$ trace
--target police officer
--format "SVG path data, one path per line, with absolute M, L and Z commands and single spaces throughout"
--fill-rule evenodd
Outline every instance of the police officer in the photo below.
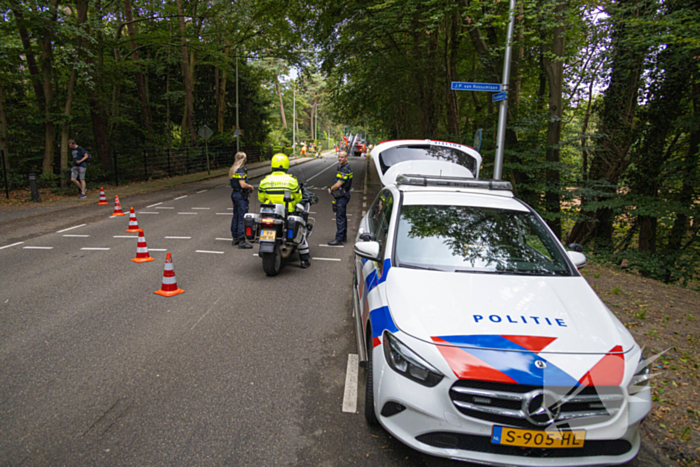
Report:
M 352 184 L 353 173 L 348 163 L 347 156 L 347 152 L 341 151 L 338 155 L 339 166 L 336 175 L 335 183 L 329 188 L 329 192 L 334 198 L 333 203 L 334 211 L 336 214 L 336 220 L 337 232 L 334 240 L 327 243 L 330 245 L 341 245 L 347 241 L 347 205 L 350 199 L 350 192 Z
M 267 203 L 284 204 L 284 195 L 286 190 L 291 192 L 292 200 L 289 204 L 289 212 L 295 212 L 296 204 L 301 201 L 302 197 L 301 187 L 295 177 L 287 173 L 289 166 L 289 162 L 288 158 L 285 154 L 279 153 L 273 156 L 271 163 L 272 172 L 261 181 L 258 188 L 258 198 L 261 203 Z M 297 246 L 301 262 L 301 268 L 308 268 L 310 264 L 309 246 L 306 240 L 306 232 L 303 228 L 303 237 L 301 243 Z
M 248 211 L 249 205 L 248 198 L 254 187 L 247 182 L 247 170 L 245 164 L 248 156 L 243 152 L 238 152 L 235 156 L 235 162 L 229 171 L 230 183 L 232 190 L 231 197 L 233 204 L 233 217 L 231 225 L 231 231 L 233 239 L 232 245 L 238 245 L 238 249 L 249 249 L 253 246 L 247 243 L 244 231 L 244 216 Z

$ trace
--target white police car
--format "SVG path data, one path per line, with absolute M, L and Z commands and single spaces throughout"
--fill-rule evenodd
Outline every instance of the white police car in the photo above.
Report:
M 410 158 L 386 166 L 380 173 L 384 187 L 361 222 L 355 246 L 354 301 L 360 359 L 367 367 L 365 415 L 369 423 L 378 423 L 406 445 L 427 454 L 492 465 L 561 466 L 625 463 L 634 457 L 640 448 L 639 425 L 652 408 L 648 377 L 641 350 L 629 333 L 599 299 L 576 268 L 585 265 L 585 255 L 565 250 L 536 212 L 513 196 L 509 183 L 473 179 L 470 175 L 453 166 L 448 171 L 442 162 L 424 163 Z M 377 164 L 382 144 L 371 153 Z M 410 176 L 418 161 L 422 174 Z

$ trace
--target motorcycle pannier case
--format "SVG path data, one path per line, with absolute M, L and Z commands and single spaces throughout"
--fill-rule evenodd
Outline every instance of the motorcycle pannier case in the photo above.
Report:
M 258 237 L 259 233 L 259 224 L 255 221 L 259 221 L 260 214 L 254 213 L 247 213 L 244 217 L 244 227 L 246 239 L 250 241 L 254 240 Z
M 297 244 L 301 243 L 303 236 L 303 229 L 305 224 L 303 218 L 299 216 L 290 215 L 287 220 L 288 231 L 287 234 L 287 240 Z

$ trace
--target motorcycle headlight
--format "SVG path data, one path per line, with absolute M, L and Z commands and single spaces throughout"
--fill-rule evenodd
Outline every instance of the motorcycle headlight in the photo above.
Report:
M 405 345 L 389 332 L 385 331 L 383 335 L 383 346 L 385 358 L 392 369 L 411 380 L 428 387 L 434 387 L 440 382 L 444 375 L 438 370 L 428 363 Z
M 635 374 L 630 381 L 628 388 L 629 395 L 634 395 L 640 392 L 648 386 L 650 377 L 649 363 L 642 351 Z

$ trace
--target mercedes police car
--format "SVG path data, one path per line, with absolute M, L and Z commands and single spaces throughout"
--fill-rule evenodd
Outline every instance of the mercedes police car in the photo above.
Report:
M 509 182 L 475 179 L 482 157 L 465 146 L 429 141 L 384 142 L 371 151 L 384 186 L 361 222 L 355 246 L 354 303 L 360 359 L 366 366 L 365 416 L 370 424 L 378 423 L 409 447 L 432 455 L 492 465 L 555 466 L 618 464 L 631 460 L 640 448 L 640 424 L 652 408 L 647 369 L 641 351 L 627 330 L 604 305 L 577 270 L 585 264 L 584 254 L 565 250 L 537 213 L 513 196 Z

